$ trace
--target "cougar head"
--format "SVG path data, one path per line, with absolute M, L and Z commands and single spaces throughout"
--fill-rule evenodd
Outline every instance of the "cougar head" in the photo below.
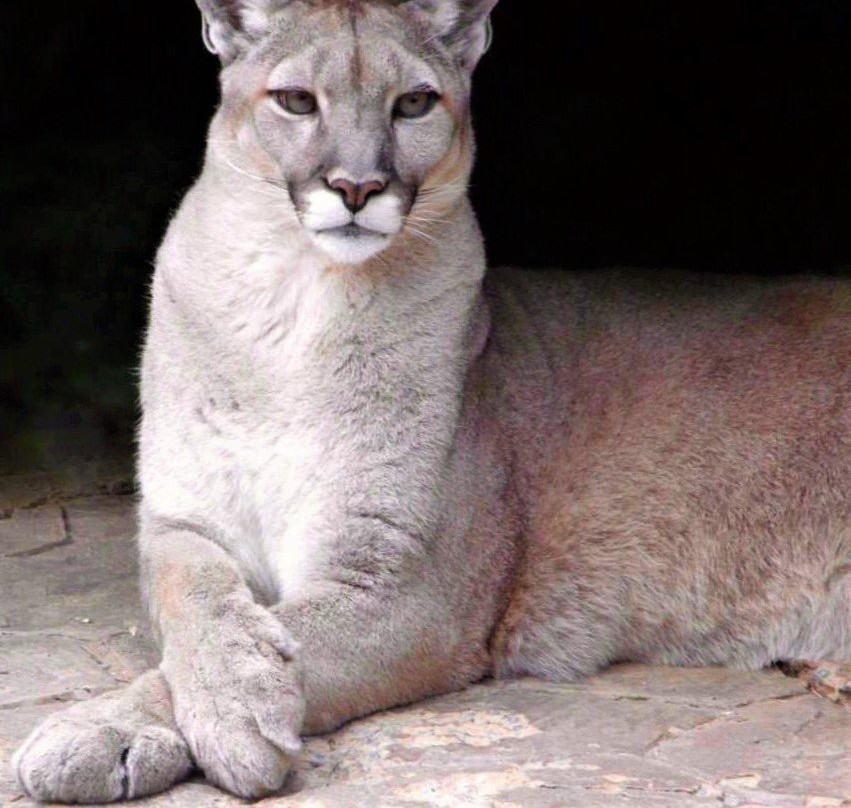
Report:
M 280 213 L 307 234 L 312 243 L 338 264 L 361 264 L 403 239 L 435 240 L 435 232 L 466 193 L 473 153 L 469 108 L 470 79 L 489 41 L 489 15 L 498 0 L 197 0 L 203 14 L 205 42 L 222 59 L 222 102 L 210 133 L 210 155 L 242 175 L 242 181 L 264 183 L 287 198 Z

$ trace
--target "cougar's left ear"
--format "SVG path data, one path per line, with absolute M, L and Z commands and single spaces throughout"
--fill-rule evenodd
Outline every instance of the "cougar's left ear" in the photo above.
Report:
M 228 63 L 237 57 L 255 41 L 267 32 L 270 17 L 273 12 L 286 4 L 286 0 L 196 0 L 203 17 L 203 33 L 205 45 L 213 53 L 218 54 L 224 63 Z
M 455 52 L 460 64 L 472 72 L 491 43 L 491 30 L 490 15 L 499 0 L 407 0 L 431 18 L 446 44 Z

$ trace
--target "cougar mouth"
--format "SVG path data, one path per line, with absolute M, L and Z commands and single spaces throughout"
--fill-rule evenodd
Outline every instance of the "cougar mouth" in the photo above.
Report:
M 317 233 L 321 235 L 334 235 L 348 238 L 371 237 L 389 238 L 389 234 L 370 229 L 362 226 L 355 222 L 351 222 L 341 226 L 319 230 Z

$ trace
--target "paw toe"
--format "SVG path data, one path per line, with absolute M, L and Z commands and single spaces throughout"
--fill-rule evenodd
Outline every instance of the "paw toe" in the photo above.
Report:
M 155 794 L 184 779 L 190 774 L 193 765 L 186 743 L 175 733 L 163 727 L 151 727 L 142 730 L 134 737 L 131 745 L 123 751 L 123 764 L 125 772 L 125 782 L 124 797 L 130 799 Z
M 217 739 L 213 742 L 204 744 L 199 757 L 205 776 L 217 786 L 246 799 L 259 799 L 279 791 L 283 786 L 290 768 L 290 759 L 256 733 L 245 732 L 229 734 L 227 739 Z

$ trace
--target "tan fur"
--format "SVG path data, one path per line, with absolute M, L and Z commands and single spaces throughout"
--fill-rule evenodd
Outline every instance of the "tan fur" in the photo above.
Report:
M 806 610 L 828 609 L 831 592 L 848 583 L 837 579 L 851 552 L 851 415 L 851 296 L 844 282 L 761 284 L 663 275 L 636 277 L 623 273 L 573 283 L 586 308 L 590 299 L 597 322 L 579 322 L 575 312 L 530 295 L 526 303 L 546 319 L 528 327 L 545 333 L 539 349 L 550 356 L 548 391 L 541 402 L 528 401 L 527 423 L 514 426 L 517 441 L 538 446 L 533 432 L 557 413 L 534 411 L 535 407 L 564 408 L 565 426 L 548 434 L 547 446 L 528 469 L 526 558 L 509 609 L 492 646 L 501 671 L 584 674 L 613 659 L 759 665 L 810 647 L 800 633 L 817 630 Z M 849 654 L 848 613 L 838 612 L 834 637 L 810 638 L 822 654 Z M 553 355 L 550 345 L 571 345 L 568 357 Z

